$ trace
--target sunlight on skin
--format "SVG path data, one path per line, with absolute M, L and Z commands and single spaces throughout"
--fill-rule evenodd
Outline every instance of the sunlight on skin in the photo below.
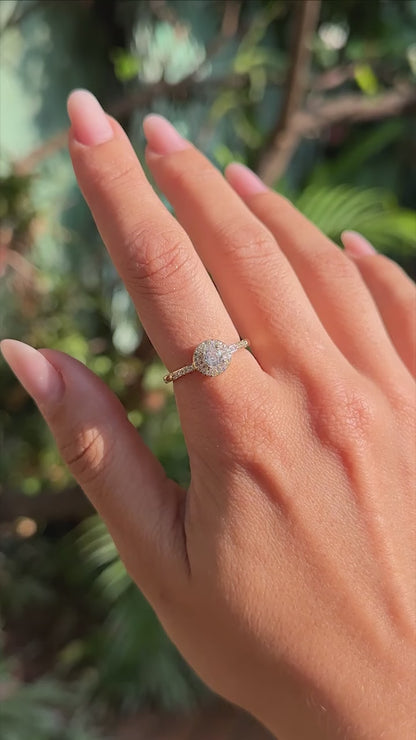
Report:
M 415 678 L 414 577 L 416 517 L 413 488 L 416 477 L 413 362 L 416 340 L 407 316 L 416 299 L 414 284 L 389 260 L 378 254 L 361 235 L 343 232 L 345 251 L 339 249 L 285 199 L 264 186 L 254 173 L 235 163 L 226 169 L 226 179 L 161 116 L 145 118 L 146 157 L 154 179 L 174 208 L 176 219 L 166 210 L 151 188 L 122 129 L 87 91 L 75 91 L 67 103 L 72 125 L 68 142 L 76 176 L 111 256 L 132 297 L 146 332 L 169 370 L 189 364 L 196 344 L 211 338 L 231 343 L 248 336 L 252 351 L 237 351 L 226 371 L 214 378 L 193 373 L 176 380 L 174 386 L 193 476 L 188 492 L 166 479 L 164 471 L 133 428 L 116 398 L 86 367 L 58 351 L 33 349 L 9 339 L 2 343 L 3 355 L 42 411 L 71 470 L 107 524 L 127 568 L 157 612 L 162 623 L 189 663 L 215 691 L 254 714 L 282 740 L 330 740 L 340 736 L 353 740 L 411 740 L 416 729 L 413 699 Z

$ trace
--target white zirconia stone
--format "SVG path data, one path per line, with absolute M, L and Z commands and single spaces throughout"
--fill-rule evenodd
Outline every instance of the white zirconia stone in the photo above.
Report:
M 216 368 L 222 363 L 224 358 L 226 354 L 225 350 L 216 348 L 211 345 L 205 348 L 204 357 L 205 362 L 209 367 Z
M 225 371 L 230 362 L 232 353 L 227 345 L 219 340 L 206 340 L 199 345 L 195 350 L 193 358 L 193 362 L 196 369 L 203 374 L 211 376 L 218 375 Z

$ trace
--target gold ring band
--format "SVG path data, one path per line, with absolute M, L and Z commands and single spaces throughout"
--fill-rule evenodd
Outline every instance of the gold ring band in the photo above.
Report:
M 208 376 L 216 376 L 224 372 L 230 364 L 232 355 L 236 351 L 241 348 L 248 348 L 249 342 L 246 338 L 235 343 L 227 345 L 220 340 L 209 339 L 204 341 L 198 345 L 194 351 L 192 364 L 184 366 L 176 370 L 169 373 L 163 377 L 164 382 L 167 383 L 174 381 L 187 374 L 196 371 Z

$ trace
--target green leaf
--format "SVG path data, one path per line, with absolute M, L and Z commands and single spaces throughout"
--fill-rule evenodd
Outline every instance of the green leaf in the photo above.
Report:
M 110 58 L 113 64 L 115 76 L 122 82 L 127 82 L 136 78 L 141 68 L 141 61 L 138 56 L 131 53 L 121 48 L 114 48 L 110 54 Z
M 366 95 L 371 96 L 376 94 L 379 90 L 379 84 L 377 79 L 371 67 L 367 64 L 356 64 L 354 71 L 354 77 L 356 82 L 359 87 Z
M 341 232 L 348 229 L 359 231 L 374 243 L 375 247 L 388 252 L 397 251 L 403 254 L 416 254 L 416 213 L 399 206 L 393 195 L 384 190 L 375 188 L 371 189 L 355 188 L 343 185 L 332 188 L 311 185 L 295 201 L 298 208 L 328 236 L 338 242 Z

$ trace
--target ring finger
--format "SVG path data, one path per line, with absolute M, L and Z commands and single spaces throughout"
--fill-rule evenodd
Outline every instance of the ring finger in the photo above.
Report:
M 402 367 L 392 347 L 391 341 L 370 294 L 361 278 L 356 265 L 344 255 L 342 251 L 284 197 L 268 189 L 250 170 L 239 164 L 232 164 L 227 169 L 226 178 L 249 208 L 270 230 L 298 276 L 309 299 L 326 330 L 345 356 L 358 370 L 381 382 L 395 385 L 398 378 L 402 378 Z

